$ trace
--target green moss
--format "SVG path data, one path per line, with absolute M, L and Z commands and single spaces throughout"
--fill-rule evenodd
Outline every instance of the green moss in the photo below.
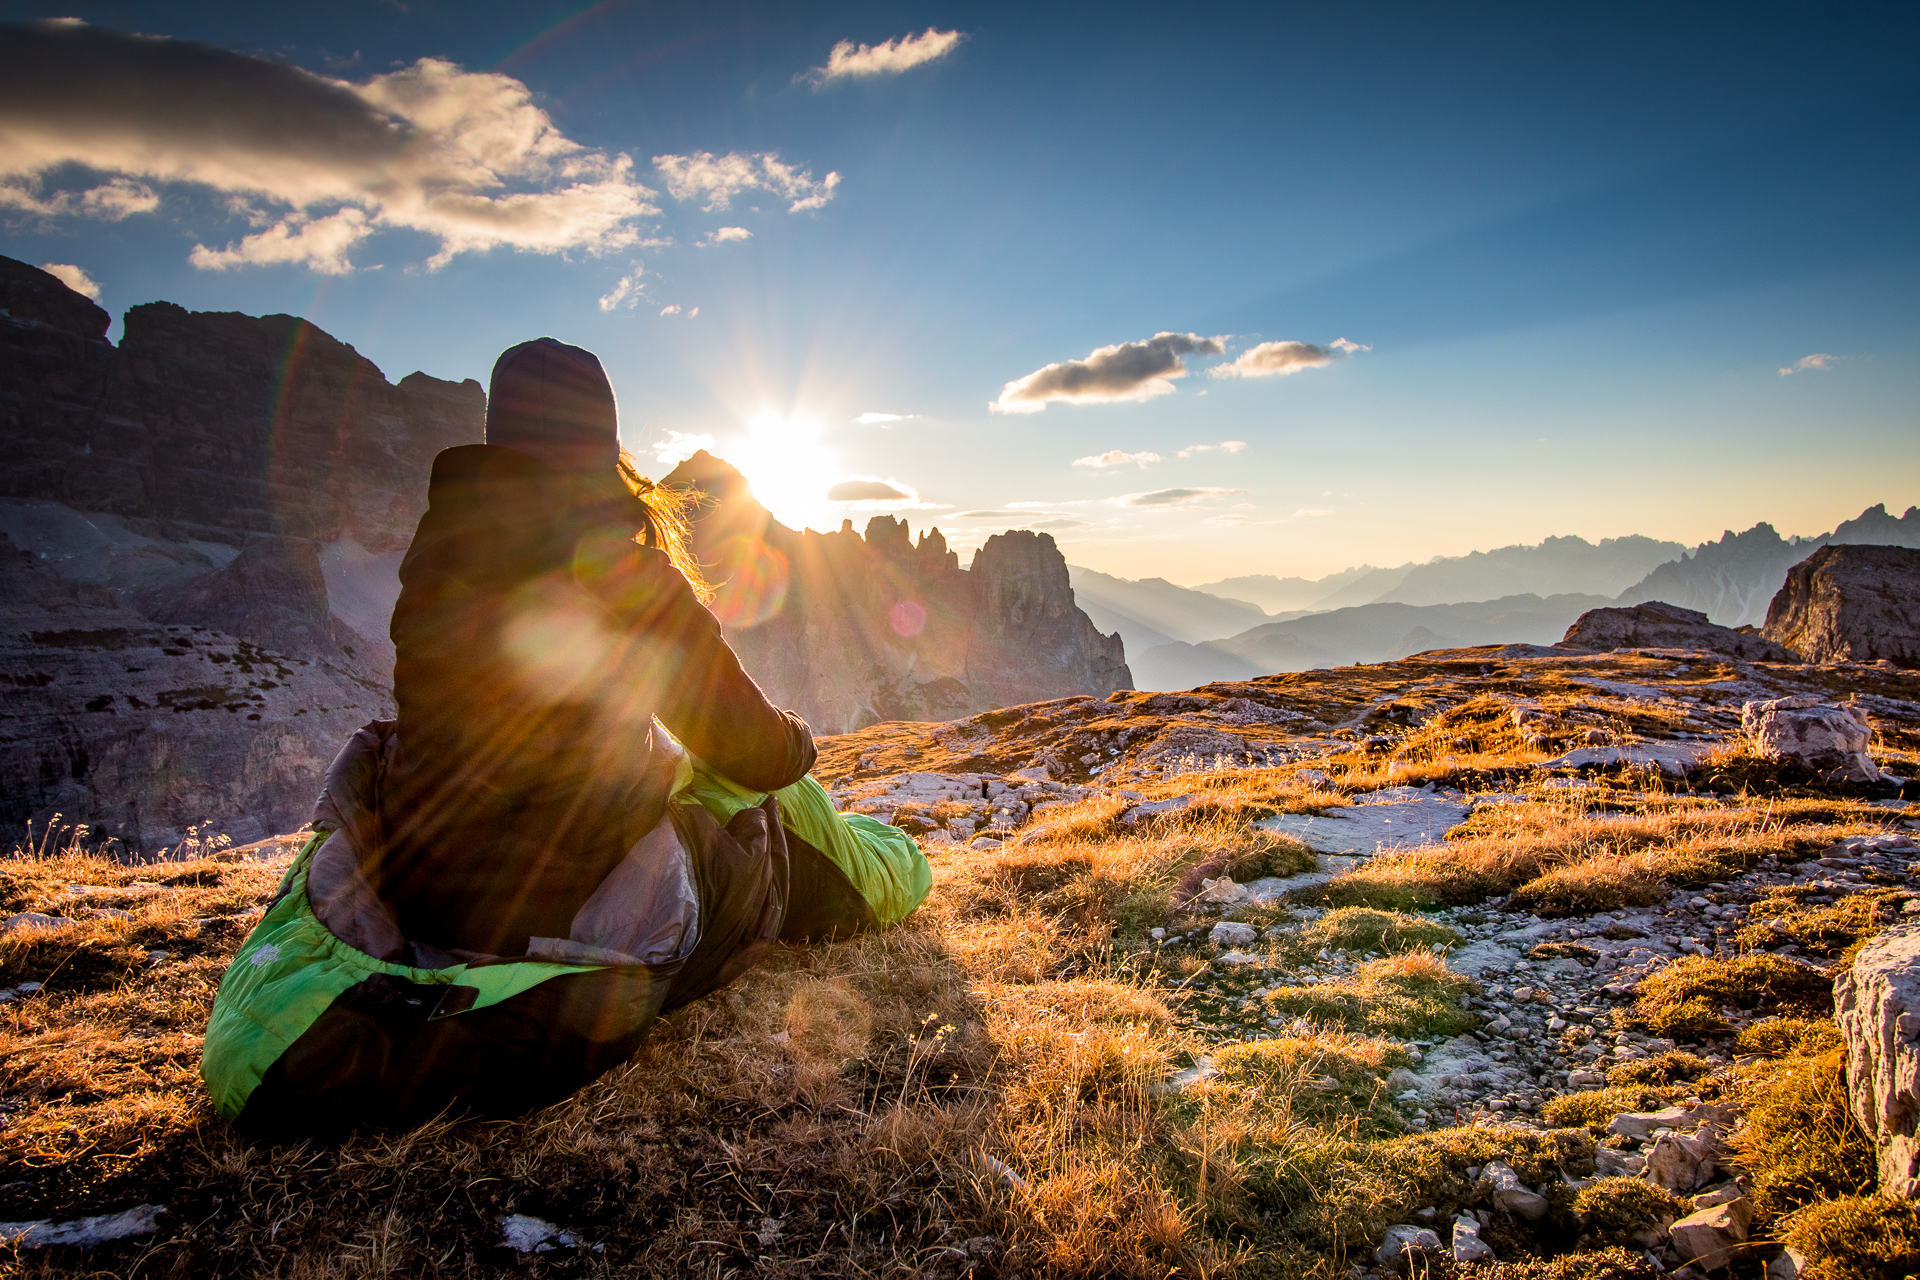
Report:
M 1398 1043 L 1379 1039 L 1320 1037 L 1287 1037 L 1273 1040 L 1245 1042 L 1226 1047 L 1217 1054 L 1215 1088 L 1240 1091 L 1254 1108 L 1270 1112 L 1283 1109 L 1289 1118 L 1366 1137 L 1392 1136 L 1404 1131 L 1404 1119 L 1393 1105 L 1384 1080 L 1395 1068 L 1411 1065 L 1411 1057 Z
M 1797 1053 L 1816 1054 L 1839 1046 L 1843 1042 L 1838 1028 L 1832 1021 L 1784 1017 L 1762 1019 L 1743 1029 L 1735 1039 L 1735 1051 L 1740 1054 L 1781 1057 Z
M 1641 981 L 1635 1013 L 1659 1036 L 1695 1041 L 1723 1034 L 1728 1030 L 1721 1008 L 1776 1010 L 1795 1013 L 1822 1014 L 1831 1010 L 1831 981 L 1824 973 L 1778 956 L 1758 953 L 1728 958 L 1690 957 L 1677 961 Z
M 1538 1113 L 1542 1122 L 1555 1127 L 1583 1126 L 1596 1135 L 1602 1134 L 1613 1117 L 1619 1113 L 1658 1110 L 1689 1094 L 1684 1087 L 1639 1085 L 1624 1085 L 1569 1094 L 1549 1100 Z
M 1797 1053 L 1744 1065 L 1736 1073 L 1736 1095 L 1745 1112 L 1746 1123 L 1727 1139 L 1751 1177 L 1752 1199 L 1759 1215 L 1778 1218 L 1820 1200 L 1860 1194 L 1873 1186 L 1876 1163 L 1870 1145 L 1852 1116 L 1847 1095 L 1844 1048 L 1834 1048 L 1816 1054 Z
M 1302 932 L 1301 943 L 1311 949 L 1325 948 L 1357 952 L 1377 951 L 1385 953 L 1397 953 L 1418 948 L 1450 947 L 1460 942 L 1460 935 L 1452 928 L 1416 915 L 1355 906 L 1335 909 Z
M 1873 1280 L 1920 1275 L 1920 1204 L 1904 1198 L 1877 1196 L 1846 1196 L 1816 1204 L 1793 1216 L 1783 1234 L 1785 1242 L 1803 1255 L 1810 1265 L 1801 1273 L 1804 1280 Z
M 1714 1065 L 1697 1055 L 1683 1051 L 1673 1051 L 1653 1057 L 1627 1062 L 1611 1069 L 1607 1074 L 1608 1083 L 1615 1086 L 1668 1085 L 1692 1082 L 1710 1073 Z
M 1580 1191 L 1575 1198 L 1574 1209 L 1586 1227 L 1602 1239 L 1623 1242 L 1640 1229 L 1664 1219 L 1676 1219 L 1690 1213 L 1692 1209 L 1670 1193 L 1638 1178 L 1611 1177 L 1600 1179 Z
M 1459 1001 L 1474 985 L 1472 981 L 1447 969 L 1439 961 L 1416 955 L 1375 961 L 1362 966 L 1354 975 L 1315 986 L 1287 986 L 1274 989 L 1267 998 L 1267 1005 L 1276 1015 L 1304 1017 L 1319 1022 L 1339 1024 L 1357 1031 L 1404 1036 L 1448 1036 L 1467 1030 L 1474 1021 Z
M 1604 1250 L 1564 1254 L 1553 1258 L 1535 1258 L 1512 1261 L 1493 1261 L 1477 1265 L 1469 1272 L 1464 1269 L 1459 1274 L 1470 1274 L 1474 1280 L 1653 1280 L 1661 1274 L 1642 1255 L 1617 1247 Z

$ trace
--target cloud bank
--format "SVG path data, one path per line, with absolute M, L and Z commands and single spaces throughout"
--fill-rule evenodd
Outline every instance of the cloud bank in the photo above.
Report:
M 652 161 L 673 199 L 683 202 L 703 200 L 705 212 L 730 210 L 734 198 L 760 190 L 789 201 L 788 212 L 797 213 L 825 207 L 841 180 L 837 171 L 816 182 L 809 171 L 782 162 L 776 153 L 730 153 L 718 157 L 706 151 L 684 156 L 670 154 L 654 156 Z
M 1164 331 L 1147 340 L 1098 348 L 1083 360 L 1054 363 L 1005 385 L 998 399 L 988 406 L 995 412 L 1024 414 L 1043 411 L 1050 402 L 1089 404 L 1142 401 L 1174 391 L 1172 380 L 1187 373 L 1181 355 L 1219 355 L 1225 350 L 1220 339 Z
M 1184 459 L 1195 455 L 1219 451 L 1231 455 L 1239 453 L 1247 447 L 1247 443 L 1243 441 L 1230 440 L 1212 444 L 1195 444 L 1179 450 L 1177 456 Z
M 542 254 L 618 249 L 636 240 L 635 221 L 658 214 L 651 191 L 634 179 L 630 158 L 582 146 L 562 135 L 521 82 L 502 74 L 470 72 L 436 57 L 355 84 L 202 43 L 129 34 L 62 20 L 14 26 L 0 45 L 0 205 L 32 213 L 119 218 L 157 206 L 153 184 L 188 183 L 224 193 L 260 230 L 225 248 L 196 247 L 191 261 L 211 269 L 272 262 L 302 263 L 325 274 L 350 270 L 349 251 L 380 228 L 411 228 L 439 241 L 428 268 L 440 267 L 457 255 L 503 247 Z M 82 193 L 44 191 L 48 178 L 66 165 L 110 176 Z
M 1232 362 L 1212 369 L 1211 376 L 1218 378 L 1259 378 L 1290 375 L 1308 369 L 1324 367 L 1355 352 L 1372 350 L 1371 346 L 1354 343 L 1340 337 L 1324 347 L 1300 341 L 1281 341 L 1263 342 L 1244 352 Z
M 1787 376 L 1806 371 L 1829 371 L 1841 357 L 1828 353 L 1813 353 L 1799 359 L 1789 366 L 1779 368 L 1778 372 L 1780 376 Z
M 959 30 L 941 32 L 930 26 L 923 34 L 891 39 L 876 45 L 857 44 L 849 40 L 837 42 L 830 51 L 827 64 L 804 74 L 796 79 L 810 79 L 819 87 L 836 80 L 866 78 L 900 74 L 910 69 L 936 60 L 951 52 L 963 38 Z

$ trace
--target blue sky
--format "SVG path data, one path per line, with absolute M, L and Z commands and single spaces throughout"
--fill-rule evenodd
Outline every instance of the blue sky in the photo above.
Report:
M 102 117 L 86 129 L 0 101 L 1 253 L 81 268 L 112 312 L 160 297 L 197 309 L 304 314 L 386 370 L 483 379 L 499 349 L 542 332 L 595 349 L 615 379 L 627 443 L 656 472 L 694 442 L 741 463 L 779 516 L 819 528 L 892 510 L 966 548 L 1008 525 L 1052 528 L 1073 561 L 1128 577 L 1319 573 L 1571 534 L 1700 540 L 1765 519 L 1787 532 L 1820 533 L 1872 502 L 1920 503 L 1920 262 L 1919 21 L 1911 5 L 1262 6 L 465 4 L 0 6 L 0 20 L 78 16 L 105 59 L 115 30 L 203 42 L 276 64 L 257 109 L 307 142 L 242 165 L 217 158 L 221 122 Z M 376 177 L 319 159 L 314 101 L 285 67 L 339 82 L 425 140 Z M 551 227 L 476 232 L 434 193 L 470 180 L 475 138 L 503 183 L 476 196 L 503 227 L 514 194 L 550 201 Z M 522 164 L 488 114 L 515 97 L 548 151 Z M 208 76 L 145 44 L 121 78 Z M 836 504 L 828 492 L 847 481 L 879 482 L 901 498 Z M 337 237 L 298 261 L 273 246 L 304 233 Z M 869 75 L 820 75 L 838 43 Z

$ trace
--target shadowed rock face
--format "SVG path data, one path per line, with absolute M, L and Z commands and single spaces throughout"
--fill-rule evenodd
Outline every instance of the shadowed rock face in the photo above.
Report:
M 693 524 L 695 546 L 717 591 L 714 607 L 743 663 L 774 702 L 798 710 L 819 733 L 836 733 L 893 720 L 948 720 L 996 707 L 1076 694 L 1100 696 L 1132 686 L 1119 635 L 1102 636 L 1075 603 L 1064 558 L 1049 535 L 1017 530 L 991 538 L 964 572 L 937 529 L 912 542 L 905 522 L 881 515 L 868 523 L 864 540 L 848 520 L 837 533 L 795 532 L 772 519 L 734 468 L 702 451 L 676 468 L 662 483 L 691 487 L 701 494 Z
M 303 820 L 324 765 L 353 727 L 390 710 L 391 648 L 384 633 L 399 558 L 424 507 L 427 470 L 439 449 L 480 439 L 485 398 L 477 382 L 447 383 L 416 372 L 395 386 L 354 350 L 295 317 L 190 312 L 167 302 L 131 308 L 119 346 L 106 342 L 107 314 L 44 271 L 0 257 L 0 683 L 0 840 L 57 810 L 145 851 L 177 840 L 192 822 L 236 822 L 235 838 L 287 829 Z
M 1903 665 L 1920 665 L 1920 552 L 1899 546 L 1825 546 L 1791 569 L 1786 582 L 1770 605 L 1763 634 L 1812 662 L 1892 660 Z
M 1606 652 L 1616 648 L 1666 648 L 1699 650 L 1752 661 L 1793 662 L 1796 656 L 1779 644 L 1753 633 L 1712 624 L 1705 613 L 1656 601 L 1628 607 L 1597 609 L 1583 613 L 1554 647 L 1592 652 Z

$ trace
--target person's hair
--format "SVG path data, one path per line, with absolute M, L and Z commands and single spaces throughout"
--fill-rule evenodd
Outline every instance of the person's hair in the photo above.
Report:
M 639 527 L 635 540 L 660 550 L 688 582 L 702 604 L 710 602 L 714 591 L 704 578 L 700 563 L 690 547 L 688 513 L 695 502 L 688 490 L 661 486 L 642 474 L 633 455 L 622 447 L 616 469 L 619 480 L 639 505 Z

